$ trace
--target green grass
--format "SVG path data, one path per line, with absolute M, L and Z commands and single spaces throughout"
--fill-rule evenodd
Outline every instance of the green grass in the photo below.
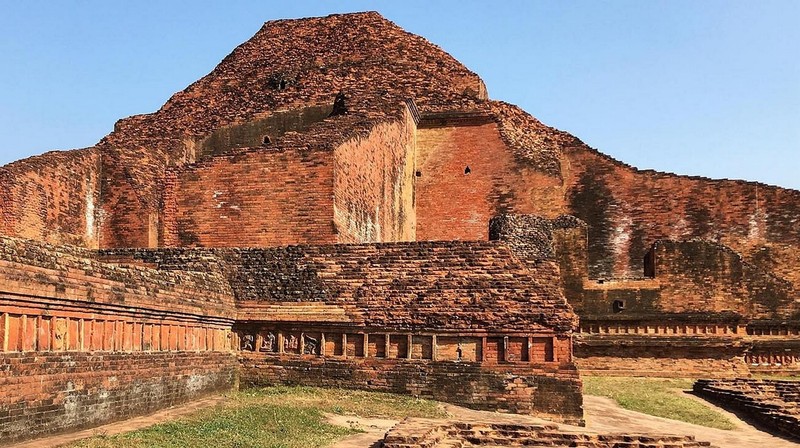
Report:
M 684 395 L 682 391 L 691 389 L 694 382 L 692 379 L 676 379 L 621 377 L 607 377 L 583 376 L 584 394 L 603 396 L 614 400 L 623 408 L 655 416 L 701 425 L 708 427 L 729 430 L 735 428 L 734 424 L 724 415 Z
M 442 417 L 446 414 L 434 402 L 397 395 L 344 390 L 303 387 L 271 387 L 249 389 L 234 393 L 222 404 L 212 408 L 201 410 L 185 418 L 114 436 L 97 436 L 67 446 L 88 448 L 202 447 L 259 448 L 287 448 L 324 447 L 342 438 L 360 432 L 355 429 L 332 425 L 325 422 L 324 413 L 369 417 L 380 417 L 396 419 L 407 417 Z

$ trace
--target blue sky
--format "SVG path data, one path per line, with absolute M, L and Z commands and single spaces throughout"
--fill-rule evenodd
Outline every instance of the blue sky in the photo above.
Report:
M 593 147 L 635 166 L 685 174 L 746 179 L 800 189 L 800 1 L 682 1 L 416 1 L 160 1 L 156 2 L 0 0 L 0 164 L 50 150 L 91 146 L 111 131 L 117 118 L 155 111 L 173 94 L 209 72 L 233 48 L 253 35 L 265 20 L 374 9 L 413 33 L 421 34 L 455 56 L 485 80 L 491 97 L 517 104 L 547 124 L 571 132 Z

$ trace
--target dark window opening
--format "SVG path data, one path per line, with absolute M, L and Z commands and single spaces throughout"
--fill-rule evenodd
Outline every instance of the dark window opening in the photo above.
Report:
M 422 174 L 421 171 L 416 171 L 415 175 L 417 176 L 415 177 L 421 177 Z
M 264 146 L 269 145 L 272 143 L 271 140 L 272 139 L 268 136 L 264 136 L 262 142 L 262 143 Z
M 626 306 L 626 304 L 624 300 L 614 300 L 613 305 L 612 303 L 613 312 L 615 313 L 619 313 L 625 310 Z
M 287 82 L 285 79 L 281 79 L 279 85 L 279 90 L 285 90 L 287 86 Z
M 468 166 L 467 165 L 464 171 L 464 174 L 467 175 L 469 175 L 471 172 L 471 168 Z

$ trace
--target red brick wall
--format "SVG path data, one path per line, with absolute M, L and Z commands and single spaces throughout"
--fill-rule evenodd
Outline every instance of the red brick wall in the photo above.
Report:
M 232 387 L 235 376 L 235 358 L 228 352 L 150 352 L 128 353 L 94 352 L 47 352 L 0 353 L 0 416 L 0 444 L 96 425 L 148 413 L 214 392 L 228 390 Z
M 697 238 L 716 240 L 749 257 L 761 254 L 764 264 L 772 264 L 797 281 L 797 258 L 788 258 L 789 252 L 797 252 L 797 243 L 800 239 L 800 226 L 796 223 L 800 215 L 800 192 L 740 181 L 712 180 L 637 170 L 597 153 L 582 145 L 567 148 L 564 155 L 568 163 L 563 163 L 567 202 L 570 212 L 589 224 L 589 249 L 590 271 L 593 276 L 625 275 L 637 276 L 642 274 L 642 260 L 650 244 L 659 239 L 679 240 Z M 758 251 L 764 246 L 776 248 L 771 253 Z M 795 249 L 786 251 L 786 245 Z
M 3 237 L 0 241 L 0 443 L 99 424 L 153 411 L 212 392 L 231 388 L 234 382 L 235 360 L 230 353 L 233 299 L 225 282 L 217 274 L 156 271 L 152 269 L 111 265 L 91 259 L 92 252 L 75 248 L 51 246 Z
M 271 246 L 310 243 L 335 243 L 337 239 L 333 222 L 333 156 L 330 152 L 288 149 L 280 151 L 259 151 L 233 156 L 220 157 L 192 166 L 176 170 L 169 178 L 164 197 L 163 246 L 234 247 Z
M 417 143 L 417 170 L 420 175 L 417 179 L 416 201 L 417 207 L 417 240 L 488 240 L 487 222 L 495 215 L 506 213 L 536 214 L 555 218 L 563 209 L 559 179 L 542 173 L 531 166 L 518 162 L 502 140 L 496 124 L 492 123 L 469 126 L 422 127 L 418 130 Z M 465 174 L 466 166 L 470 168 L 470 174 Z
M 404 120 L 387 122 L 374 127 L 368 136 L 363 138 L 357 137 L 341 145 L 335 150 L 334 173 L 334 219 L 340 243 L 361 242 L 410 241 L 415 240 L 414 177 L 414 146 L 415 124 L 407 112 Z
M 660 241 L 653 247 L 655 275 L 661 286 L 658 302 L 658 309 L 668 312 L 734 312 L 752 318 L 762 318 L 790 317 L 800 310 L 794 302 L 789 283 L 773 276 L 744 261 L 738 254 L 723 246 L 711 243 L 695 241 L 685 242 Z
M 642 335 L 582 335 L 575 338 L 575 362 L 581 372 L 585 374 L 616 376 L 656 376 L 697 378 L 698 377 L 735 377 L 749 374 L 748 368 L 744 361 L 744 355 L 747 348 L 746 344 L 729 337 L 707 338 L 704 334 L 686 337 L 661 337 Z
M 19 237 L 57 244 L 70 244 L 88 247 L 98 247 L 96 210 L 99 200 L 100 155 L 94 148 L 63 152 L 55 152 L 19 161 L 0 168 L 0 231 L 3 235 Z
M 240 378 L 243 384 L 265 385 L 276 384 L 307 385 L 358 389 L 398 393 L 444 401 L 476 409 L 499 410 L 536 415 L 553 420 L 576 424 L 583 420 L 581 384 L 577 371 L 571 364 L 551 367 L 509 366 L 483 367 L 476 363 L 436 362 L 419 360 L 381 359 L 358 359 L 338 360 L 330 359 L 268 356 L 256 353 L 241 353 L 240 358 Z

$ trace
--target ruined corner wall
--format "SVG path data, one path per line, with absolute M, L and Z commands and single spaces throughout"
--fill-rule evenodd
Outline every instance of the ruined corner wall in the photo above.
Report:
M 69 244 L 93 248 L 98 246 L 98 214 L 96 208 L 99 200 L 100 154 L 93 148 L 61 152 L 53 152 L 19 161 L 0 168 L 0 235 L 24 238 L 55 244 Z
M 507 213 L 536 214 L 554 218 L 563 212 L 559 178 L 543 172 L 533 165 L 522 160 L 508 147 L 491 115 L 464 118 L 444 115 L 440 117 L 423 117 L 417 137 L 417 240 L 487 240 L 486 223 L 494 216 Z
M 727 245 L 748 259 L 758 259 L 762 266 L 795 283 L 800 281 L 797 256 L 800 227 L 797 223 L 800 216 L 800 192 L 756 183 L 730 180 L 715 180 L 638 170 L 601 154 L 581 143 L 563 148 L 565 193 L 569 213 L 587 222 L 589 230 L 589 270 L 592 278 L 641 276 L 644 255 L 651 244 L 660 239 L 687 240 L 696 238 L 714 241 Z
M 366 138 L 356 137 L 338 146 L 334 154 L 333 218 L 337 234 L 337 243 L 348 243 L 412 241 L 416 239 L 416 214 L 414 198 L 414 181 L 416 124 L 407 109 L 403 119 L 383 122 L 374 127 Z
M 0 444 L 101 424 L 157 410 L 216 391 L 228 389 L 234 384 L 236 362 L 230 351 L 230 331 L 234 309 L 230 288 L 217 274 L 163 272 L 145 268 L 116 266 L 94 261 L 91 252 L 63 246 L 57 247 L 3 237 L 0 241 Z
M 272 247 L 293 244 L 327 244 L 343 242 L 405 241 L 414 239 L 413 174 L 414 123 L 409 113 L 404 120 L 387 120 L 373 126 L 363 134 L 355 132 L 353 136 L 333 148 L 298 146 L 247 149 L 167 171 L 163 201 L 163 224 L 161 245 L 165 247 Z
M 788 281 L 778 278 L 743 260 L 739 254 L 722 245 L 703 241 L 658 241 L 652 248 L 649 256 L 652 272 L 661 285 L 658 307 L 665 312 L 728 312 L 737 313 L 752 319 L 792 318 L 800 310 L 794 302 L 792 286 Z

